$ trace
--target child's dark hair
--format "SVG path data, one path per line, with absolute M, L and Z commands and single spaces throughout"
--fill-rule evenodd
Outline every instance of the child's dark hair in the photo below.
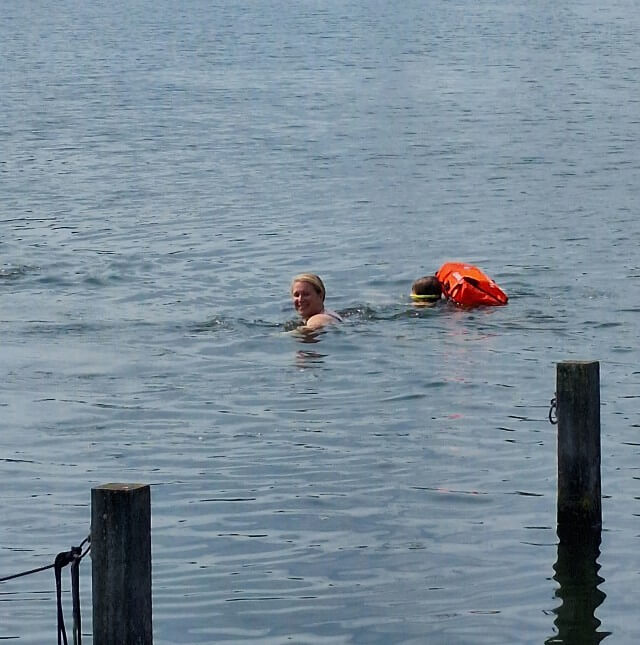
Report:
M 434 274 L 430 276 L 425 276 L 418 279 L 412 284 L 412 295 L 421 296 L 433 296 L 434 298 L 441 298 L 442 290 L 441 284 Z

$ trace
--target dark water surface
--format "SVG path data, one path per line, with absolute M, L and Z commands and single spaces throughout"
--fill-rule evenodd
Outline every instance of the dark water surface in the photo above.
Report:
M 458 643 L 638 643 L 640 421 L 639 404 L 640 240 L 640 15 L 634 2 L 408 2 L 320 1 L 80 3 L 7 0 L 0 16 L 0 271 L 1 327 L 0 576 L 46 564 L 88 533 L 90 487 L 112 481 L 152 483 L 155 641 L 158 645 L 208 643 Z M 604 531 L 579 577 L 555 535 L 555 429 L 547 420 L 558 360 L 595 359 L 601 362 Z M 450 259 L 473 261 L 495 278 L 512 297 L 507 307 L 466 312 L 447 307 L 418 312 L 406 304 L 410 282 Z M 51 572 L 0 585 L 0 640 L 39 644 L 55 638 L 55 595 Z M 346 314 L 346 323 L 308 344 L 285 332 L 293 316 L 287 293 L 290 277 L 303 269 L 319 272 L 327 284 L 329 305 Z M 82 567 L 84 632 L 91 634 L 89 560 Z

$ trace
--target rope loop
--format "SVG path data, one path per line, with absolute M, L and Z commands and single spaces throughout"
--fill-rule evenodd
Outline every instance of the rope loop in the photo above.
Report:
M 79 567 L 80 563 L 90 550 L 91 535 L 89 535 L 77 546 L 72 546 L 69 551 L 61 552 L 56 555 L 54 563 L 19 573 L 0 578 L 0 583 L 53 568 L 55 577 L 56 589 L 58 645 L 68 645 L 68 641 L 64 622 L 62 598 L 62 587 L 61 574 L 64 567 L 71 564 L 71 586 L 73 613 L 73 639 L 74 645 L 81 645 L 81 623 L 79 586 Z
M 76 547 L 72 546 L 69 551 L 59 553 L 56 557 L 54 565 L 55 570 L 57 605 L 58 645 L 68 645 L 68 642 L 64 620 L 61 592 L 61 569 L 70 564 L 72 603 L 73 627 L 73 639 L 74 645 L 81 645 L 81 621 L 79 587 L 79 565 L 82 559 L 88 552 L 90 548 L 90 536 L 84 539 L 80 545 Z M 89 542 L 89 544 L 83 553 L 82 547 Z

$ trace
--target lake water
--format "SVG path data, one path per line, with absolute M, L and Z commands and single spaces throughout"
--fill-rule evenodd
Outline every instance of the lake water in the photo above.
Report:
M 89 532 L 91 487 L 116 480 L 152 484 L 155 645 L 210 643 L 388 644 L 638 643 L 637 594 L 640 571 L 640 374 L 637 345 L 640 322 L 640 64 L 640 14 L 631 0 L 550 2 L 312 0 L 104 2 L 6 0 L 0 18 L 0 272 L 1 330 L 0 576 L 47 564 Z M 603 534 L 590 583 L 575 583 L 555 534 L 556 430 L 547 419 L 557 363 L 570 358 L 601 361 Z M 449 306 L 418 312 L 407 303 L 410 282 L 448 260 L 468 260 L 484 268 L 511 296 L 508 307 L 461 312 Z M 0 639 L 35 645 L 55 639 L 55 591 L 51 571 L 0 585 Z M 294 316 L 287 292 L 292 274 L 317 271 L 327 284 L 328 304 L 346 315 L 345 323 L 307 344 L 287 333 Z M 81 567 L 84 632 L 91 634 L 90 569 L 88 558 Z

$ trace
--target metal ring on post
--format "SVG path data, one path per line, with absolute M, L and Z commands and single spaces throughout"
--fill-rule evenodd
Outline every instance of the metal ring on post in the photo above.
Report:
M 552 425 L 556 425 L 558 423 L 557 414 L 557 400 L 555 395 L 550 402 L 550 407 L 548 417 L 549 421 Z

